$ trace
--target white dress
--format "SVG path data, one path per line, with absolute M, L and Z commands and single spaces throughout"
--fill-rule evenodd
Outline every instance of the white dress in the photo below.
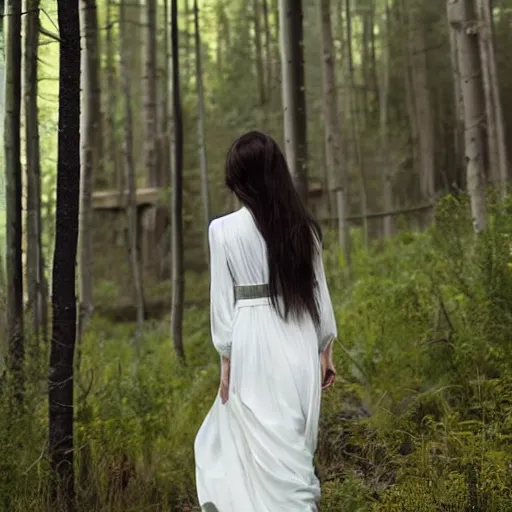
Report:
M 316 512 L 320 493 L 319 482 L 314 472 L 313 459 L 316 448 L 321 395 L 321 375 L 319 354 L 337 334 L 334 315 L 325 277 L 321 254 L 315 263 L 318 283 L 318 299 L 321 321 L 317 329 L 309 316 L 300 321 L 282 320 L 267 298 L 234 300 L 234 286 L 268 283 L 268 268 L 265 243 L 249 210 L 245 208 L 213 221 L 209 229 L 211 261 L 211 329 L 213 342 L 218 352 L 231 359 L 229 399 L 224 406 L 218 395 L 195 439 L 196 482 L 199 501 L 204 512 Z

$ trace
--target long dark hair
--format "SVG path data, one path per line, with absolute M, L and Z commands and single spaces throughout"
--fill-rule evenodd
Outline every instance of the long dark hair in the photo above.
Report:
M 317 284 L 314 268 L 314 259 L 317 255 L 321 233 L 320 227 L 305 208 L 296 190 L 284 156 L 276 142 L 269 136 L 261 132 L 253 131 L 242 136 L 234 142 L 228 153 L 226 161 L 226 185 L 252 213 L 256 223 L 266 243 L 268 256 L 270 297 L 273 305 L 285 320 L 291 314 L 299 318 L 306 313 L 310 314 L 315 324 L 319 324 L 319 313 L 315 291 Z M 284 311 L 280 311 L 278 297 L 282 299 Z

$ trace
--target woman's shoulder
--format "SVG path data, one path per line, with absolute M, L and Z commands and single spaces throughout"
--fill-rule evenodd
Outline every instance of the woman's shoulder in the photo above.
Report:
M 224 233 L 228 234 L 237 228 L 235 227 L 238 226 L 245 216 L 245 210 L 246 209 L 242 208 L 234 212 L 217 217 L 212 220 L 209 225 L 209 230 L 210 236 L 215 233 Z

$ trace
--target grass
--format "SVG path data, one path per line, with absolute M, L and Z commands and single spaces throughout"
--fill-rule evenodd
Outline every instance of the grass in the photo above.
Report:
M 511 376 L 512 288 L 510 262 L 511 219 L 498 207 L 493 207 L 490 233 L 475 238 L 464 200 L 449 198 L 438 206 L 435 227 L 425 233 L 404 233 L 365 252 L 354 233 L 354 283 L 345 282 L 342 258 L 328 233 L 325 258 L 341 336 L 334 352 L 340 377 L 337 387 L 324 396 L 317 459 L 318 472 L 323 484 L 322 512 L 398 511 L 403 512 L 465 511 L 508 512 L 512 493 L 512 380 Z M 82 365 L 77 383 L 76 425 L 78 508 L 84 511 L 196 510 L 192 444 L 198 428 L 213 401 L 218 385 L 218 358 L 209 339 L 208 309 L 202 306 L 187 309 L 184 327 L 188 364 L 185 369 L 175 362 L 167 321 L 150 325 L 140 343 L 140 358 L 136 360 L 132 325 L 116 324 L 96 317 L 82 345 Z M 13 510 L 49 510 L 46 504 L 49 473 L 44 450 L 47 430 L 44 380 L 31 376 L 26 410 L 15 423 L 0 410 L 0 446 L 4 447 L 0 463 L 0 496 L 9 497 Z M 207 291 L 207 276 L 197 276 L 188 291 L 189 300 L 202 305 Z

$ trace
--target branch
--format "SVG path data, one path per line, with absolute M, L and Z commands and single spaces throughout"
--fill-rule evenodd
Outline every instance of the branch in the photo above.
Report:
M 39 28 L 41 34 L 55 41 L 60 43 L 61 42 L 60 37 L 56 34 L 53 33 L 45 28 L 41 26 Z
M 430 210 L 435 205 L 431 204 L 426 204 L 418 206 L 404 208 L 385 212 L 374 213 L 370 213 L 365 215 L 347 216 L 345 220 L 352 221 L 361 220 L 365 218 L 368 219 L 402 215 L 403 214 L 414 213 L 426 210 Z

